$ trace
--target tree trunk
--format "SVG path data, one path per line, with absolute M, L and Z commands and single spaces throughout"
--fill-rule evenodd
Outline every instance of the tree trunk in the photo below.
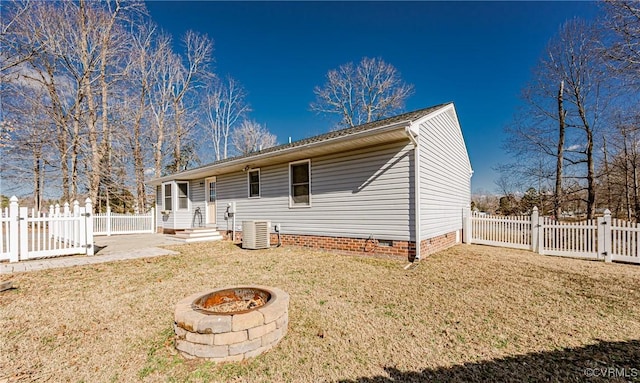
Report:
M 34 208 L 36 212 L 40 212 L 41 204 L 41 200 L 42 192 L 40 188 L 41 172 L 41 155 L 39 150 L 34 150 L 33 155 L 34 155 L 33 162 L 33 173 L 34 189 L 33 193 L 34 203 Z
M 133 144 L 134 172 L 136 188 L 136 199 L 139 211 L 143 212 L 146 204 L 146 198 L 144 184 L 144 162 L 140 139 L 141 123 L 144 114 L 145 106 L 146 93 L 145 89 L 146 87 L 143 83 L 143 88 L 141 91 L 140 102 L 133 128 Z
M 634 206 L 635 220 L 637 223 L 639 216 L 640 218 L 640 201 L 638 193 L 639 182 L 638 181 L 638 171 L 636 161 L 634 161 L 632 167 L 633 165 L 633 186 Z
M 77 200 L 78 184 L 78 160 L 80 153 L 80 124 L 81 112 L 80 105 L 82 101 L 81 84 L 78 84 L 78 93 L 76 98 L 76 102 L 74 114 L 73 131 L 71 154 L 71 195 L 73 200 Z
M 58 148 L 60 152 L 60 162 L 62 178 L 62 192 L 61 197 L 63 201 L 69 201 L 69 179 L 68 156 L 67 150 L 68 140 L 68 135 L 65 126 L 58 126 L 58 135 L 57 139 L 58 143 Z
M 181 112 L 179 102 L 175 102 L 174 105 L 175 136 L 174 143 L 173 154 L 174 158 L 174 162 L 172 171 L 176 172 L 180 171 L 182 167 L 181 140 L 183 134 L 181 125 L 180 120 Z
M 55 81 L 54 70 L 51 66 L 47 65 L 46 71 L 50 80 L 46 85 L 51 100 L 57 133 L 57 144 L 60 155 L 60 161 L 62 184 L 62 190 L 61 197 L 63 201 L 69 201 L 69 182 L 68 145 L 69 135 L 67 129 L 67 118 L 63 112 L 63 108 L 56 89 Z
M 110 205 L 109 196 L 109 192 L 111 184 L 112 167 L 111 160 L 111 131 L 109 122 L 107 70 L 107 64 L 110 47 L 110 41 L 112 30 L 120 9 L 120 1 L 116 1 L 116 7 L 112 14 L 108 24 L 102 33 L 102 42 L 100 60 L 100 80 L 102 108 L 102 158 L 106 158 L 106 162 L 103 169 L 101 169 L 103 174 L 106 175 L 109 181 L 105 186 L 106 192 L 106 201 L 107 209 Z
M 90 79 L 90 75 L 92 70 L 89 55 L 88 31 L 89 27 L 86 17 L 87 7 L 85 0 L 80 0 L 80 26 L 81 30 L 80 49 L 80 57 L 83 69 L 83 75 L 81 82 L 87 102 L 87 111 L 86 122 L 88 129 L 88 139 L 91 151 L 90 158 L 89 188 L 89 198 L 95 202 L 98 198 L 98 192 L 101 180 L 101 169 L 102 149 L 99 144 L 97 128 L 97 113 L 94 99 L 93 99 Z
M 585 151 L 587 167 L 587 204 L 586 208 L 587 212 L 587 219 L 593 219 L 595 215 L 596 196 L 595 183 L 595 163 L 593 153 L 593 132 L 586 115 L 584 103 L 579 88 L 574 88 L 576 104 L 577 104 L 578 111 L 582 124 L 581 129 L 585 130 L 586 138 L 586 144 Z
M 164 139 L 164 123 L 158 123 L 158 133 L 155 147 L 154 156 L 154 161 L 155 177 L 158 178 L 162 175 L 162 150 Z
M 606 182 L 607 198 L 606 197 L 607 204 L 606 208 L 612 209 L 613 205 L 612 200 L 612 190 L 610 177 L 610 173 L 608 161 L 607 141 L 605 135 L 603 135 L 603 150 L 604 170 L 606 178 Z M 618 212 L 617 209 L 614 211 L 614 215 L 617 215 Z
M 565 136 L 565 122 L 566 112 L 564 109 L 563 99 L 564 89 L 564 81 L 561 81 L 557 99 L 558 105 L 558 113 L 559 121 L 558 130 L 559 134 L 556 158 L 556 174 L 554 200 L 554 213 L 557 220 L 562 216 L 562 197 L 563 189 L 562 191 L 563 163 Z
M 595 167 L 593 155 L 593 135 L 591 130 L 587 128 L 587 145 L 586 149 L 587 161 L 587 203 L 587 219 L 593 219 L 595 215 L 596 196 L 595 183 Z
M 626 208 L 627 220 L 631 221 L 632 216 L 631 203 L 631 195 L 629 175 L 629 161 L 628 144 L 626 128 L 623 128 L 622 134 L 623 140 L 623 168 L 625 180 L 624 187 L 625 185 L 625 198 Z

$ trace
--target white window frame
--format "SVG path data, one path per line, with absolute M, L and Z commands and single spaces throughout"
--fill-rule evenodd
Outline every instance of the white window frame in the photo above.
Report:
M 169 183 L 163 183 L 162 186 L 162 210 L 165 211 L 173 211 L 173 183 L 171 182 Z M 166 204 L 166 186 L 169 186 L 170 193 L 170 203 L 168 207 Z
M 261 173 L 260 168 L 252 168 L 247 171 L 247 192 L 248 198 L 252 198 L 252 199 L 261 197 Z M 258 194 L 253 196 L 251 194 L 251 173 L 257 171 L 258 175 Z
M 189 195 L 190 189 L 190 182 L 188 181 L 175 181 L 176 189 L 176 193 L 175 203 L 176 211 L 190 211 L 191 203 Z M 180 208 L 180 189 L 179 185 L 182 184 L 186 184 L 187 186 L 186 192 L 187 206 L 186 208 Z
M 289 173 L 288 177 L 289 191 L 289 208 L 310 208 L 312 205 L 312 183 L 311 160 L 306 158 L 305 160 L 295 161 L 289 163 Z M 306 163 L 308 167 L 308 180 L 309 200 L 308 204 L 303 204 L 297 203 L 299 204 L 294 203 L 293 199 L 292 186 L 292 166 L 297 165 L 304 164 L 302 163 Z

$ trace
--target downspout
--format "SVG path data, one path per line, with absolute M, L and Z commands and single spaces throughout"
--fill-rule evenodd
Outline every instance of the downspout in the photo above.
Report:
M 420 240 L 420 216 L 420 173 L 419 142 L 411 131 L 410 126 L 405 127 L 405 132 L 414 146 L 414 201 L 415 205 L 414 208 L 415 212 L 414 216 L 415 244 L 415 257 L 413 263 L 417 262 L 421 259 Z

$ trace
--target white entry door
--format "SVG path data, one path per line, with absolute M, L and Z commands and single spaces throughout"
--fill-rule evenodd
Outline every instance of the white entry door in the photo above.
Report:
M 216 177 L 206 178 L 206 192 L 207 212 L 206 216 L 207 224 L 216 224 Z

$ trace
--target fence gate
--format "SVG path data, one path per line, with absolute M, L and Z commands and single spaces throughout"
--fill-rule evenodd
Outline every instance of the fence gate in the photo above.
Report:
M 84 207 L 80 207 L 76 200 L 73 204 L 73 210 L 67 202 L 61 209 L 59 205 L 52 206 L 47 215 L 32 209 L 30 213 L 26 207 L 19 207 L 18 200 L 15 196 L 10 199 L 10 207 L 3 212 L 0 224 L 2 231 L 0 238 L 0 260 L 8 260 L 12 262 L 30 259 L 79 254 L 93 255 L 93 225 L 91 200 L 87 199 Z
M 549 217 L 540 217 L 538 227 L 539 242 L 538 254 L 572 257 L 599 259 L 599 254 L 597 244 L 597 224 L 595 220 L 589 220 L 585 222 L 561 222 L 554 220 Z
M 612 260 L 635 263 L 640 263 L 640 224 L 617 219 L 613 219 L 610 226 L 611 236 L 610 243 Z
M 471 218 L 471 243 L 481 244 L 522 249 L 531 249 L 531 218 L 528 216 L 500 216 L 482 215 L 473 211 Z

